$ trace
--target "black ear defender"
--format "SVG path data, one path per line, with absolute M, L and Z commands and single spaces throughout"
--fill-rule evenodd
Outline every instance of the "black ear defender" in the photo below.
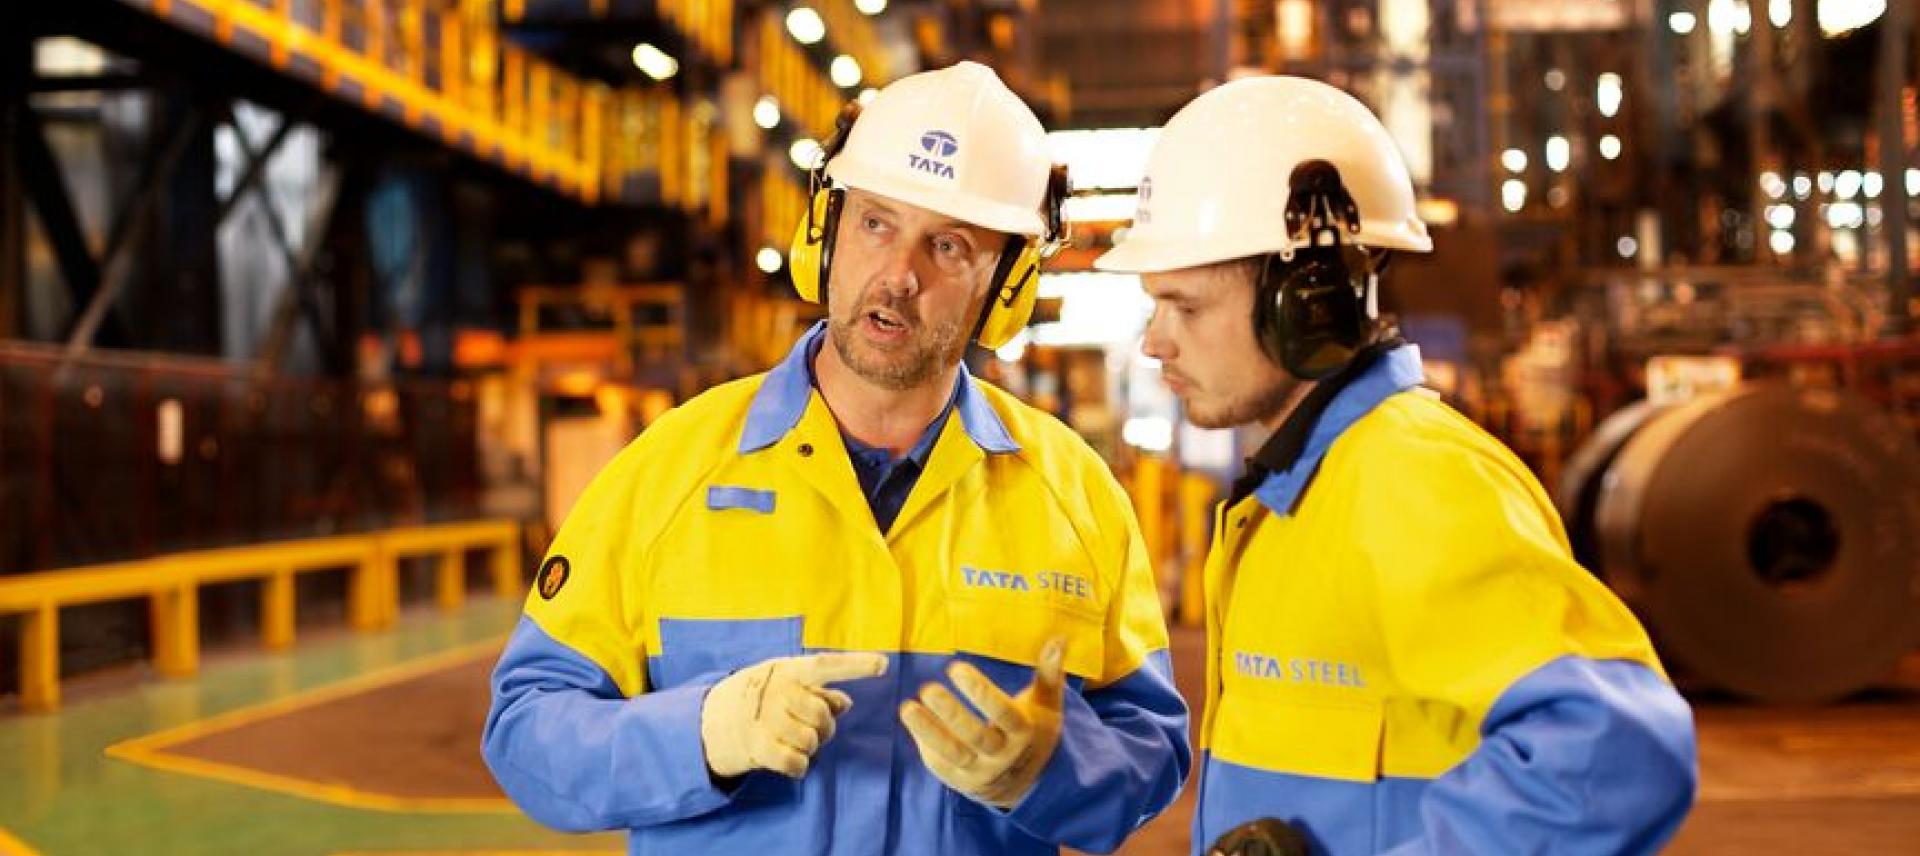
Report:
M 1257 279 L 1254 323 L 1257 337 L 1268 356 L 1300 380 L 1316 380 L 1328 376 L 1350 362 L 1366 341 L 1377 315 L 1375 261 L 1352 238 L 1360 229 L 1359 213 L 1335 166 L 1321 159 L 1300 163 L 1290 176 L 1286 221 L 1294 242 L 1290 249 L 1264 257 Z

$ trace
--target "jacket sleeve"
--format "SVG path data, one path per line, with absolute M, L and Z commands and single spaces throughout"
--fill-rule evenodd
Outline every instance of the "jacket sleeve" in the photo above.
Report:
M 1106 476 L 1109 501 L 1102 506 L 1103 524 L 1112 534 L 1120 580 L 1109 604 L 1105 641 L 1104 680 L 1087 682 L 1079 693 L 1067 692 L 1060 742 L 1033 789 L 1008 813 L 1011 821 L 1030 835 L 1087 852 L 1108 853 L 1172 802 L 1189 772 L 1188 710 L 1174 683 L 1165 625 L 1153 574 L 1137 523 L 1119 487 Z
M 1692 804 L 1697 774 L 1692 712 L 1663 673 L 1642 627 L 1613 594 L 1571 559 L 1557 520 L 1536 483 L 1513 461 L 1465 452 L 1401 467 L 1397 479 L 1377 478 L 1362 505 L 1362 516 L 1392 515 L 1388 543 L 1360 545 L 1377 587 L 1379 632 L 1393 671 L 1416 697 L 1438 701 L 1437 709 L 1464 711 L 1480 737 L 1478 747 L 1435 779 L 1420 798 L 1418 835 L 1385 851 L 1393 856 L 1489 853 L 1634 854 L 1655 852 L 1676 830 Z
M 641 827 L 675 821 L 712 811 L 730 800 L 709 779 L 700 738 L 700 715 L 708 685 L 696 682 L 661 692 L 646 692 L 646 656 L 636 613 L 627 598 L 650 528 L 635 522 L 635 495 L 641 483 L 636 441 L 597 476 L 570 513 L 544 562 L 522 617 L 492 675 L 492 702 L 483 733 L 483 758 L 503 790 L 527 814 L 550 827 L 575 832 Z

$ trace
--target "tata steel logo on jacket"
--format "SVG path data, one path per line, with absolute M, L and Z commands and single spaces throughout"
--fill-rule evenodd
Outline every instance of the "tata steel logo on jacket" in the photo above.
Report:
M 1094 596 L 1092 581 L 1082 576 L 1055 571 L 1038 572 L 1031 575 L 1015 571 L 984 570 L 965 565 L 961 567 L 963 585 L 969 588 L 980 588 L 1019 592 L 1047 591 L 1075 600 L 1091 601 Z
M 927 130 L 920 136 L 919 144 L 923 154 L 908 153 L 910 168 L 948 179 L 955 179 L 955 172 L 952 166 L 941 161 L 957 153 L 958 145 L 957 138 L 950 133 L 940 130 Z

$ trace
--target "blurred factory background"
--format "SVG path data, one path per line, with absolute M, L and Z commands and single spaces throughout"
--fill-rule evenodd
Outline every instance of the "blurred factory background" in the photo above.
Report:
M 1155 128 L 1205 87 L 1251 72 L 1308 74 L 1350 90 L 1378 112 L 1408 158 L 1437 253 L 1397 263 L 1384 298 L 1447 399 L 1521 454 L 1555 494 L 1580 559 L 1640 613 L 1700 714 L 1702 798 L 1674 853 L 1920 853 L 1920 530 L 1920 345 L 1913 288 L 1920 217 L 1920 28 L 1902 0 L 11 0 L 0 4 L 0 854 L 621 852 L 621 841 L 546 833 L 499 797 L 476 754 L 486 669 L 516 614 L 530 564 L 598 466 L 661 413 L 716 383 L 769 368 L 816 316 L 789 288 L 784 250 L 806 203 L 806 174 L 841 105 L 908 73 L 969 58 L 991 65 L 1038 112 L 1074 177 L 1073 244 L 1045 274 L 1035 323 L 1009 346 L 969 358 L 976 372 L 1059 416 L 1094 444 L 1131 488 L 1187 660 L 1197 664 L 1198 573 L 1213 504 L 1260 437 L 1189 427 L 1138 343 L 1150 306 L 1134 277 L 1092 272 L 1091 261 L 1127 223 Z M 1191 794 L 1124 852 L 1183 854 Z

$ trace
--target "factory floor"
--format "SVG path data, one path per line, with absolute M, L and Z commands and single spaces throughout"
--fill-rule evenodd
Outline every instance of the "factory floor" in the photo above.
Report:
M 137 675 L 102 676 L 69 684 L 67 705 L 54 716 L 0 712 L 0 854 L 284 854 L 288 856 L 617 853 L 624 849 L 618 835 L 570 836 L 549 832 L 518 815 L 491 784 L 475 752 L 486 698 L 485 676 L 518 604 L 482 600 L 454 615 L 415 610 L 387 633 L 310 638 L 283 655 L 238 651 L 210 656 L 199 678 L 181 681 L 146 680 Z M 1699 804 L 1668 852 L 1706 856 L 1782 853 L 1920 854 L 1920 657 L 1914 657 L 1882 688 L 1845 704 L 1801 710 L 1763 708 L 1721 699 L 1696 698 L 1703 778 Z M 1143 830 L 1120 852 L 1134 856 L 1185 855 L 1193 791 L 1189 787 L 1174 808 Z M 1196 630 L 1175 631 L 1176 662 L 1190 698 L 1201 673 L 1203 640 Z

